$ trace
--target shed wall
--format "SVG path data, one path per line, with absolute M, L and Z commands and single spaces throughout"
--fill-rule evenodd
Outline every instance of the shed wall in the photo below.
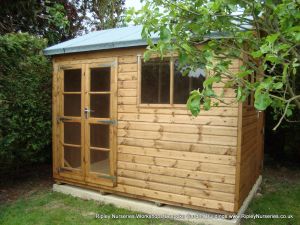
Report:
M 107 187 L 106 190 L 135 196 L 139 198 L 150 199 L 163 202 L 211 211 L 222 212 L 233 212 L 235 208 L 236 178 L 237 145 L 238 127 L 238 104 L 227 105 L 223 104 L 207 112 L 203 110 L 197 118 L 192 118 L 185 105 L 176 107 L 160 105 L 153 107 L 137 105 L 138 81 L 138 72 L 137 55 L 143 53 L 143 48 L 117 50 L 62 56 L 55 57 L 55 62 L 66 62 L 76 60 L 86 60 L 111 56 L 118 57 L 118 117 L 117 176 L 117 186 L 112 188 Z M 226 101 L 234 101 L 234 93 L 232 89 L 227 89 L 225 93 Z M 221 91 L 222 84 L 216 84 L 216 91 Z M 237 70 L 240 64 L 236 63 L 230 69 Z M 248 127 L 247 132 L 252 132 L 252 127 Z M 244 122 L 251 121 L 251 115 Z M 244 146 L 248 145 L 252 147 L 251 144 L 245 142 Z

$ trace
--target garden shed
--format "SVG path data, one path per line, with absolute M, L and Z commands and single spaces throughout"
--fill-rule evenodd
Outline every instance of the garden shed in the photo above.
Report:
M 230 88 L 225 88 L 225 101 L 234 103 L 229 105 L 222 103 L 208 111 L 202 111 L 198 117 L 192 117 L 185 104 L 191 90 L 201 88 L 205 78 L 210 72 L 200 68 L 183 77 L 177 66 L 176 56 L 168 55 L 163 60 L 152 58 L 144 63 L 143 54 L 146 49 L 146 43 L 141 37 L 142 25 L 93 32 L 45 49 L 44 54 L 52 56 L 53 63 L 53 175 L 56 182 L 65 183 L 130 197 L 217 213 L 234 213 L 238 211 L 261 173 L 263 157 L 263 113 L 256 111 L 253 106 L 253 96 L 244 103 L 235 103 L 235 91 Z M 236 59 L 229 68 L 236 72 L 244 62 Z M 223 83 L 219 83 L 214 86 L 216 92 L 223 90 Z M 153 36 L 154 42 L 159 37 Z

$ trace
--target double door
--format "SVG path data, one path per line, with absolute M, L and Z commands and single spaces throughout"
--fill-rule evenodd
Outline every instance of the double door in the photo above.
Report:
M 114 59 L 105 59 L 107 61 L 87 63 L 82 62 L 65 64 L 59 66 L 57 76 L 57 102 L 57 106 L 55 137 L 57 151 L 56 158 L 57 162 L 56 164 L 58 176 L 81 182 L 95 184 L 110 186 L 114 186 L 116 182 L 116 127 L 117 123 L 116 112 L 116 68 Z

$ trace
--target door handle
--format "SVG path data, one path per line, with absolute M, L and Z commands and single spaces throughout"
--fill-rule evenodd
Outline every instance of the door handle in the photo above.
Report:
M 95 112 L 95 110 L 88 109 L 86 106 L 84 109 L 85 118 L 87 119 L 88 117 L 88 113 Z
M 100 120 L 96 121 L 98 122 L 106 124 L 115 125 L 117 124 L 117 120 Z

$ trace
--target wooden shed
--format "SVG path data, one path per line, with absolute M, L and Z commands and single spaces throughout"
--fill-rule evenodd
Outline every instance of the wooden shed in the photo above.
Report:
M 263 114 L 253 108 L 253 98 L 244 103 L 222 104 L 207 111 L 202 111 L 198 117 L 192 117 L 185 104 L 190 91 L 196 88 L 201 88 L 203 80 L 210 73 L 200 68 L 191 75 L 182 78 L 175 56 L 166 56 L 163 61 L 154 58 L 144 63 L 142 58 L 147 43 L 141 39 L 141 25 L 94 32 L 45 49 L 45 54 L 53 57 L 53 174 L 55 182 L 72 184 L 105 192 L 211 212 L 226 213 L 236 213 L 239 209 L 261 173 L 263 157 Z M 236 97 L 233 89 L 225 88 L 225 101 L 232 102 Z M 236 60 L 231 66 L 231 70 L 237 71 L 244 62 Z M 217 92 L 223 89 L 221 82 L 214 87 Z M 155 42 L 158 37 L 152 37 Z

